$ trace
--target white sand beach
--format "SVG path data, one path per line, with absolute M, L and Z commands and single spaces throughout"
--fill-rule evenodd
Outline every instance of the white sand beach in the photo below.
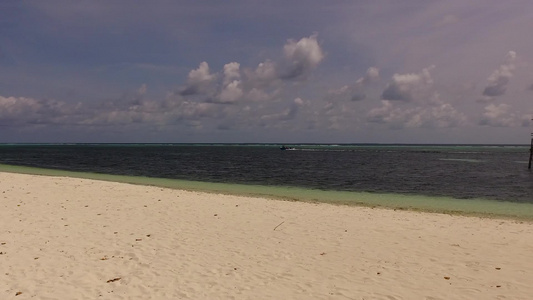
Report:
M 402 211 L 294 202 L 176 190 L 154 187 L 72 178 L 0 173 L 0 299 L 531 299 L 533 294 L 533 224 L 527 222 Z

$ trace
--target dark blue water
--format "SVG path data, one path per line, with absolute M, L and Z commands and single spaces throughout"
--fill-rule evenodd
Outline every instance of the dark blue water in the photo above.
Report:
M 275 145 L 0 145 L 0 163 L 64 170 L 134 176 L 182 179 L 209 182 L 253 184 L 272 186 L 290 186 L 325 190 L 377 192 L 437 196 L 449 196 L 461 199 L 480 198 L 505 201 L 533 203 L 533 173 L 527 170 L 528 146 L 401 146 L 379 145 L 296 145 L 296 150 L 282 151 Z

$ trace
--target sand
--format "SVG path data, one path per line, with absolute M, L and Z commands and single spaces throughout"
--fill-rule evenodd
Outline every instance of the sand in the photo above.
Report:
M 83 179 L 0 173 L 0 299 L 531 299 L 533 292 L 533 224 L 525 222 L 402 211 L 284 201 L 194 192 Z

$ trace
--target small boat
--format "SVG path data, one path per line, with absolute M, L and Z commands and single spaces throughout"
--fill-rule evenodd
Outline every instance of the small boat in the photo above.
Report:
M 283 144 L 280 148 L 280 150 L 297 150 L 293 147 L 287 147 L 284 145 Z

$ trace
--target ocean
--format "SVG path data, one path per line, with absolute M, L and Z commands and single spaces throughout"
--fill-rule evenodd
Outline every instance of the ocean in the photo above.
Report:
M 426 210 L 432 207 L 438 211 L 464 211 L 464 206 L 472 207 L 473 212 L 484 213 L 485 208 L 496 205 L 496 215 L 514 205 L 518 211 L 529 210 L 533 205 L 533 173 L 527 169 L 529 146 L 523 145 L 319 145 L 312 144 L 296 145 L 286 145 L 291 150 L 280 150 L 280 145 L 252 144 L 85 144 L 63 145 L 51 144 L 39 145 L 5 144 L 0 146 L 0 164 L 76 172 L 82 174 L 119 175 L 157 185 L 160 180 L 199 184 L 197 190 L 210 190 L 214 186 L 228 192 L 262 195 L 301 200 L 350 203 L 352 198 L 362 205 L 377 205 Z

